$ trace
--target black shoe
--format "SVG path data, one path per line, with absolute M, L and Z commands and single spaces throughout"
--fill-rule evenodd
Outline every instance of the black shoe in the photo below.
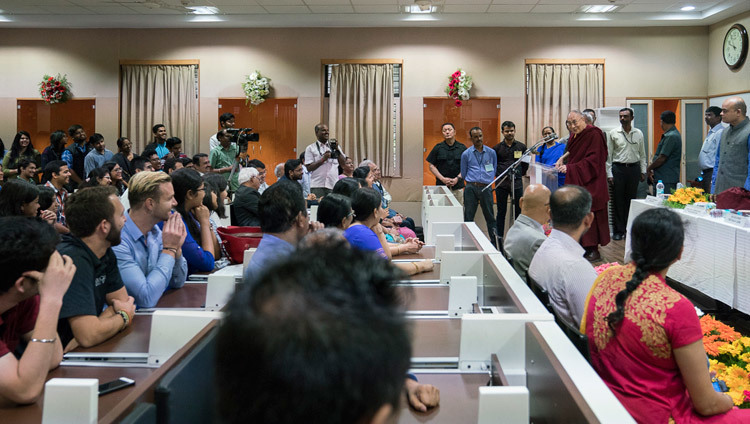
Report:
M 614 239 L 612 240 L 618 240 L 618 241 L 623 239 L 624 237 L 624 235 L 619 233 L 615 233 L 612 238 Z
M 601 260 L 601 256 L 597 248 L 596 250 L 591 250 L 585 253 L 584 258 L 591 262 L 595 262 Z

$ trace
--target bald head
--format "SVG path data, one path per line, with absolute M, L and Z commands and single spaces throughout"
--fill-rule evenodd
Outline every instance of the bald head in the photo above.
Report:
M 524 191 L 523 197 L 519 200 L 522 211 L 522 214 L 531 218 L 543 225 L 549 221 L 549 203 L 551 192 L 546 186 L 539 184 L 531 184 Z
M 728 123 L 733 126 L 738 124 L 745 120 L 747 113 L 747 106 L 743 99 L 739 97 L 732 97 L 725 100 L 722 104 L 721 111 L 721 115 L 723 122 Z

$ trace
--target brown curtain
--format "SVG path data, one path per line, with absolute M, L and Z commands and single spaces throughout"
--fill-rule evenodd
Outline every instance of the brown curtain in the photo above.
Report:
M 340 64 L 332 66 L 329 111 L 330 137 L 338 140 L 345 154 L 355 160 L 355 164 L 365 158 L 372 160 L 379 165 L 383 176 L 390 177 L 401 177 L 401 165 L 397 154 L 400 150 L 400 136 L 395 129 L 393 70 L 393 64 Z
M 134 153 L 140 153 L 145 146 L 153 140 L 152 127 L 156 124 L 164 124 L 169 137 L 179 137 L 183 142 L 182 150 L 190 155 L 199 152 L 198 127 L 198 94 L 197 65 L 121 65 L 121 91 L 120 95 L 121 109 L 120 124 L 122 136 L 130 137 Z
M 604 105 L 603 93 L 604 85 L 603 64 L 527 64 L 527 70 L 528 83 L 526 140 L 529 145 L 541 138 L 541 130 L 546 126 L 552 126 L 560 138 L 567 136 L 568 132 L 565 123 L 569 111 L 575 109 L 582 110 L 586 108 L 596 109 Z

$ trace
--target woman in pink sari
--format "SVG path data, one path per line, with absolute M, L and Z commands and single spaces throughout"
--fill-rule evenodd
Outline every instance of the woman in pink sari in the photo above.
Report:
M 581 329 L 588 336 L 592 366 L 631 415 L 640 423 L 750 423 L 750 410 L 734 409 L 731 397 L 713 390 L 702 341 L 702 333 L 698 318 L 691 302 L 666 284 L 665 277 L 670 266 L 679 259 L 682 252 L 684 233 L 682 221 L 676 213 L 664 208 L 647 210 L 635 219 L 630 236 L 633 263 L 609 268 L 598 277 L 589 293 Z

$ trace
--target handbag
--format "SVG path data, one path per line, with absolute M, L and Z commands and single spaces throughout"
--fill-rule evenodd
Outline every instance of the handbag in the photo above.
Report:
M 259 244 L 263 234 L 260 227 L 242 226 L 229 226 L 227 227 L 219 227 L 217 231 L 222 241 L 222 245 L 227 255 L 233 263 L 238 264 L 243 263 L 245 250 L 257 247 Z

